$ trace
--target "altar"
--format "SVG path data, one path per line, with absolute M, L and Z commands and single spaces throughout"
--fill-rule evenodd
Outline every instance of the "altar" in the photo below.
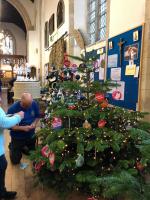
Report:
M 21 98 L 21 94 L 25 92 L 31 93 L 33 97 L 33 99 L 40 99 L 40 82 L 38 81 L 17 81 L 15 82 L 14 83 L 14 100 L 19 100 Z
M 16 81 L 14 83 L 13 92 L 14 90 L 14 95 L 13 99 L 16 100 L 17 100 L 21 98 L 21 94 L 27 92 L 32 94 L 34 100 L 35 99 L 40 99 L 40 81 L 37 80 L 36 73 L 36 68 L 29 65 L 29 63 L 23 63 L 20 65 L 15 65 L 13 70 L 16 75 Z

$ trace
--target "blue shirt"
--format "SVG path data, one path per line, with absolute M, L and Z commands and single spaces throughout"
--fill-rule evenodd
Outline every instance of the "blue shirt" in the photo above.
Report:
M 24 120 L 23 118 L 19 124 L 21 126 L 31 125 L 36 119 L 40 117 L 39 111 L 39 107 L 37 103 L 34 101 L 33 101 L 31 106 L 30 107 L 26 109 L 21 106 L 20 101 L 16 102 L 11 106 L 10 107 L 8 110 L 8 114 L 12 114 L 16 113 L 20 111 L 23 111 L 24 113 Z M 35 129 L 33 129 L 28 132 L 18 131 L 10 130 L 10 133 L 12 138 L 23 139 L 28 139 L 33 137 L 35 133 Z
M 21 120 L 20 116 L 18 115 L 17 114 L 11 117 L 7 117 L 5 113 L 1 107 L 0 110 L 0 156 L 1 156 L 5 153 L 4 148 L 4 140 L 3 129 L 8 128 L 10 128 L 14 126 L 20 122 Z

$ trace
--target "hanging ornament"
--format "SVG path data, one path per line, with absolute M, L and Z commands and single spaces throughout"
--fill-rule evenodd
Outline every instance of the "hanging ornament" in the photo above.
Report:
M 112 94 L 112 98 L 115 100 L 121 100 L 122 96 L 121 92 L 117 90 L 118 91 L 114 91 Z
M 105 95 L 102 93 L 96 93 L 95 96 L 96 100 L 100 103 L 104 101 L 105 99 Z
M 55 154 L 52 152 L 50 152 L 49 155 L 49 161 L 51 166 L 53 167 L 55 162 Z
M 87 200 L 98 200 L 96 198 L 92 197 L 88 197 Z
M 86 68 L 86 64 L 85 63 L 81 63 L 79 66 L 79 68 L 85 69 Z
M 52 96 L 48 96 L 46 100 L 48 102 L 50 102 L 52 98 L 50 97 Z
M 76 80 L 80 80 L 80 75 L 76 74 L 78 75 L 75 76 Z
M 101 107 L 103 108 L 107 108 L 108 106 L 108 102 L 109 101 L 105 100 L 101 103 Z
M 77 66 L 78 65 L 74 64 L 72 66 L 71 72 L 72 70 L 72 73 L 76 73 L 77 71 Z
M 52 128 L 55 129 L 61 129 L 62 127 L 62 119 L 57 117 L 54 117 L 52 121 Z
M 81 93 L 80 89 L 77 93 L 77 100 L 80 100 L 81 98 Z
M 65 59 L 64 64 L 66 67 L 70 67 L 71 62 L 69 60 L 66 60 Z
M 43 165 L 44 166 L 45 165 L 45 161 L 41 161 L 37 163 L 35 163 L 34 168 L 36 172 L 40 172 L 40 171 Z
M 99 128 L 101 128 L 105 127 L 106 123 L 107 124 L 106 120 L 99 120 L 98 125 Z
M 64 53 L 64 60 L 68 60 L 68 54 L 66 53 Z
M 43 157 L 48 158 L 49 157 L 50 149 L 49 151 L 49 146 L 47 145 L 45 146 L 41 149 L 41 153 Z
M 84 157 L 80 154 L 79 154 L 77 159 L 76 162 L 76 166 L 78 167 L 82 167 L 84 163 Z
M 83 128 L 87 129 L 91 129 L 91 124 L 87 121 L 89 120 L 85 120 L 85 122 L 83 124 Z
M 74 103 L 68 103 L 68 109 L 71 110 L 76 110 L 77 107 L 76 106 Z
M 61 98 L 63 94 L 62 95 L 62 90 L 60 88 L 57 94 L 57 98 L 60 99 L 61 99 Z
M 141 173 L 144 169 L 144 167 L 140 161 L 139 161 L 137 162 L 136 163 L 136 167 Z

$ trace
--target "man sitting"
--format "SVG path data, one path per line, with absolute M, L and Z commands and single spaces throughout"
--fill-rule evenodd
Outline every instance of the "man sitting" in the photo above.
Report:
M 26 153 L 30 153 L 28 152 L 35 149 L 36 138 L 35 135 L 35 130 L 37 123 L 38 123 L 40 114 L 39 113 L 39 108 L 37 103 L 32 99 L 32 95 L 29 93 L 23 93 L 21 97 L 21 101 L 15 102 L 8 110 L 8 114 L 13 114 L 23 110 L 24 114 L 24 119 L 17 125 L 13 127 L 10 131 L 11 138 L 11 142 L 9 146 L 10 150 L 10 158 L 12 163 L 15 164 L 19 164 L 22 157 L 23 150 L 24 151 L 26 151 Z

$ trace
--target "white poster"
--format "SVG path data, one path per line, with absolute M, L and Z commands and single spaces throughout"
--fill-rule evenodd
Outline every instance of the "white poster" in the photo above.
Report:
M 138 66 L 137 65 L 136 70 L 134 77 L 137 78 L 139 77 L 139 71 L 140 67 Z
M 106 64 L 105 59 L 106 58 L 105 55 L 107 54 L 102 54 L 101 56 L 100 54 L 99 67 L 99 80 L 104 80 L 105 73 L 104 75 L 105 69 L 104 71 L 105 67 L 105 62 Z
M 121 68 L 112 68 L 111 71 L 111 80 L 118 81 L 122 80 L 121 79 Z
M 113 54 L 115 55 L 109 55 L 108 58 L 108 68 L 117 67 L 118 65 L 118 54 Z
M 104 68 L 101 68 L 100 66 L 99 73 L 99 80 L 104 80 L 104 74 L 105 76 L 104 72 Z
M 117 83 L 119 85 L 116 87 L 112 88 L 112 89 L 109 93 L 113 94 L 112 95 L 112 98 L 115 100 L 124 100 L 125 86 L 125 82 L 123 81 L 117 81 L 113 83 Z

